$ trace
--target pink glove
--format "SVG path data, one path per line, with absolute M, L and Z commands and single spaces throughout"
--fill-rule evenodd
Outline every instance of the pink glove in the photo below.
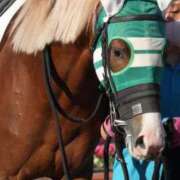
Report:
M 112 137 L 114 137 L 114 132 L 113 132 L 111 127 L 110 116 L 107 116 L 103 124 L 102 123 L 102 128 L 104 131 L 106 135 L 108 135 Z

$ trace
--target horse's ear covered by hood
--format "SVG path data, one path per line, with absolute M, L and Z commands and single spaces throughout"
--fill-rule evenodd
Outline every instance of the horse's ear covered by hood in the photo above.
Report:
M 107 15 L 108 17 L 109 15 L 109 17 L 114 15 L 120 11 L 123 6 L 125 2 L 125 0 L 101 0 L 102 5 Z M 167 10 L 166 9 L 169 5 L 171 1 L 172 0 L 157 0 L 158 5 L 161 11 Z
M 161 10 L 162 11 L 166 10 L 172 0 L 157 0 L 159 7 Z
M 116 14 L 116 13 L 120 11 L 124 4 L 125 0 L 101 0 L 102 6 L 103 6 L 105 11 L 106 11 L 107 16 L 112 16 Z M 157 0 L 158 5 L 161 11 L 164 11 L 169 5 L 171 1 L 172 0 Z
M 102 5 L 105 11 L 107 16 L 110 17 L 114 15 L 120 11 L 120 10 L 123 6 L 125 0 L 101 0 Z

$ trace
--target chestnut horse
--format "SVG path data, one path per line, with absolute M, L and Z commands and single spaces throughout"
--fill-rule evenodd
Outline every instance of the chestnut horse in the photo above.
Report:
M 0 89 L 1 93 L 0 98 L 1 102 L 0 109 L 0 141 L 1 145 L 0 152 L 0 180 L 12 179 L 24 180 L 46 176 L 55 179 L 59 179 L 63 177 L 62 165 L 56 135 L 54 117 L 49 104 L 45 90 L 42 66 L 42 54 L 40 46 L 41 40 L 34 34 L 32 29 L 43 34 L 41 27 L 43 17 L 52 7 L 57 8 L 62 1 L 57 1 L 55 5 L 48 0 L 42 1 L 28 0 L 23 7 L 12 23 L 7 32 L 0 47 L 0 64 L 1 84 Z M 61 43 L 55 43 L 51 44 L 53 61 L 61 78 L 65 81 L 77 101 L 77 105 L 73 105 L 70 99 L 60 90 L 54 84 L 54 89 L 63 108 L 74 116 L 85 118 L 93 111 L 99 95 L 98 82 L 94 70 L 89 46 L 91 39 L 91 29 L 82 31 L 87 20 L 92 14 L 92 9 L 95 8 L 95 4 L 92 0 L 88 3 L 80 1 L 71 1 L 68 11 L 59 16 L 59 11 L 54 16 L 61 19 L 58 25 L 61 26 L 61 20 L 67 21 L 64 27 L 58 28 L 64 31 L 63 33 L 69 32 L 72 38 L 77 38 L 76 42 L 65 45 Z M 80 124 L 72 123 L 62 116 L 59 121 L 62 127 L 63 139 L 70 169 L 70 172 L 73 178 L 90 179 L 92 174 L 93 158 L 94 148 L 98 141 L 100 123 L 104 119 L 106 111 L 103 106 L 91 121 Z M 17 24 L 17 29 L 13 32 L 17 32 L 12 36 L 19 38 L 21 43 L 18 46 L 24 41 L 22 37 L 17 37 L 19 33 L 24 36 L 26 43 L 21 46 L 23 49 L 17 49 L 12 47 L 12 39 L 10 35 Z M 78 15 L 79 7 L 82 13 L 83 8 L 89 9 L 87 13 L 84 22 L 81 16 L 75 18 L 74 14 Z M 46 39 L 46 44 L 52 36 L 44 34 L 43 41 Z M 52 23 L 48 28 L 43 27 L 43 30 L 51 32 Z M 75 23 L 73 28 L 67 29 L 70 23 Z M 82 20 L 82 28 L 75 24 Z M 30 34 L 25 35 L 23 31 L 26 29 Z M 29 27 L 23 27 L 28 21 Z M 62 5 L 61 9 L 65 8 L 66 4 Z M 17 21 L 21 18 L 22 23 Z M 32 36 L 32 39 L 25 39 Z M 31 16 L 25 15 L 23 14 L 27 13 Z M 20 43 L 14 39 L 14 42 Z M 30 45 L 31 43 L 32 47 L 26 47 Z M 39 12 L 43 13 L 40 16 Z
M 53 0 L 26 0 L 20 11 L 16 14 L 8 28 L 0 46 L 0 80 L 1 78 L 0 113 L 1 117 L 0 124 L 0 140 L 1 144 L 0 153 L 0 179 L 4 180 L 9 179 L 27 180 L 44 176 L 50 177 L 54 179 L 63 178 L 64 174 L 62 168 L 62 159 L 58 147 L 55 129 L 54 115 L 51 110 L 46 93 L 43 80 L 43 70 L 42 51 L 47 44 L 51 44 L 53 61 L 61 78 L 66 82 L 73 95 L 79 104 L 74 105 L 66 95 L 54 85 L 54 89 L 58 97 L 59 102 L 66 111 L 78 117 L 85 118 L 92 112 L 96 104 L 99 95 L 98 84 L 93 68 L 92 55 L 90 49 L 94 35 L 93 28 L 96 17 L 95 13 L 97 8 L 98 0 L 73 0 L 69 1 Z M 68 121 L 67 118 L 61 117 L 60 122 L 62 129 L 63 139 L 70 169 L 71 174 L 73 179 L 90 179 L 92 175 L 93 155 L 94 148 L 98 140 L 100 124 L 108 112 L 106 106 L 107 103 L 103 103 L 97 114 L 91 121 L 80 124 L 76 124 Z M 136 158 L 140 157 L 147 158 L 152 154 L 151 150 L 153 150 L 153 154 L 159 154 L 163 147 L 164 139 L 159 113 L 146 116 L 136 116 L 136 121 L 131 125 L 135 127 L 134 133 L 136 136 L 133 141 L 133 146 L 138 153 L 133 154 Z M 143 118 L 147 121 L 152 120 L 149 132 L 150 138 L 146 138 L 147 149 L 144 149 L 144 143 L 142 139 L 146 133 L 147 128 L 138 127 L 143 125 Z M 126 54 L 125 58 L 130 58 L 129 51 L 123 41 L 114 41 L 113 45 L 122 51 Z M 120 68 L 124 67 L 129 59 L 127 59 Z M 141 130 L 145 133 L 140 136 Z M 119 52 L 114 54 L 118 56 Z M 155 102 L 158 104 L 159 99 Z M 115 61 L 119 57 L 115 57 Z

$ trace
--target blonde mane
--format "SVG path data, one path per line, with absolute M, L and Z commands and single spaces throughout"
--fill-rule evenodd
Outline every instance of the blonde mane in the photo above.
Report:
M 73 43 L 85 28 L 96 7 L 98 0 L 26 0 L 26 2 L 20 11 L 16 18 L 13 26 L 11 30 L 12 41 L 15 51 L 20 51 L 28 53 L 35 53 L 38 51 L 44 49 L 45 45 L 50 43 L 54 41 L 59 41 L 63 43 Z

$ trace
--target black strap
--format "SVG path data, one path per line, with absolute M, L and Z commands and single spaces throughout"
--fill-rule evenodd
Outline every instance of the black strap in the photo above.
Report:
M 108 21 L 102 24 L 102 26 L 101 26 L 96 30 L 94 38 L 92 44 L 91 49 L 92 53 L 95 49 L 97 44 L 97 42 L 103 31 L 107 26 L 107 24 L 112 23 L 128 22 L 131 21 L 160 21 L 164 22 L 164 21 L 163 17 L 159 15 L 149 14 L 143 14 L 141 15 L 137 15 L 121 16 L 116 16 L 110 17 Z
M 104 23 L 103 26 L 97 29 L 94 36 L 91 47 L 90 49 L 92 53 L 93 53 L 96 47 L 97 42 L 102 33 L 102 31 L 104 28 Z
M 60 123 L 59 124 L 60 115 L 62 115 L 71 121 L 77 123 L 81 123 L 86 122 L 90 120 L 96 115 L 97 111 L 99 108 L 104 94 L 101 94 L 99 98 L 96 106 L 94 111 L 92 113 L 86 120 L 79 118 L 74 117 L 70 115 L 65 111 L 63 109 L 58 102 L 58 101 L 52 87 L 52 80 L 54 80 L 59 86 L 59 87 L 63 89 L 66 94 L 69 98 L 72 98 L 72 94 L 68 87 L 67 87 L 65 83 L 60 77 L 57 72 L 55 67 L 52 61 L 51 52 L 51 50 L 49 46 L 46 46 L 43 52 L 44 63 L 43 64 L 44 75 L 46 91 L 47 91 L 48 99 L 50 103 L 52 110 L 54 113 L 55 117 L 55 121 L 57 134 L 57 138 L 59 146 L 59 149 L 62 155 L 62 162 L 63 166 L 64 174 L 67 180 L 72 180 L 68 165 L 67 158 L 63 141 L 62 133 Z
M 155 162 L 154 172 L 153 173 L 152 180 L 159 180 L 160 176 L 161 160 L 159 157 Z
M 16 0 L 1 0 L 0 3 L 0 18 L 7 10 Z
M 109 23 L 118 23 L 122 22 L 137 21 L 162 21 L 163 23 L 164 19 L 163 20 L 162 16 L 159 15 L 158 17 L 158 15 L 148 14 L 144 14 L 140 15 L 136 15 L 122 16 L 113 16 L 109 21 Z
M 122 137 L 118 135 L 120 134 L 116 133 L 115 134 L 115 142 L 117 154 L 117 159 L 120 163 L 122 167 L 122 169 L 124 176 L 124 180 L 128 180 L 130 179 L 129 176 L 127 167 L 126 162 L 123 155 L 124 141 Z
M 58 87 L 62 89 L 69 99 L 71 99 L 72 103 L 75 105 L 77 105 L 77 100 L 75 98 L 75 96 L 74 96 L 65 82 L 59 75 L 53 62 L 51 56 L 49 59 L 49 63 L 51 76 L 54 81 L 57 85 Z M 48 49 L 49 53 L 50 56 L 51 54 L 50 49 Z
M 102 24 L 102 25 L 96 32 L 94 40 L 92 44 L 91 50 L 94 51 L 97 45 L 98 40 L 102 35 L 102 51 L 104 72 L 105 72 L 104 77 L 105 81 L 104 81 L 106 89 L 108 95 L 110 100 L 112 100 L 114 99 L 110 97 L 114 96 L 109 91 L 108 89 L 110 89 L 108 86 L 112 87 L 115 93 L 116 91 L 116 89 L 113 83 L 110 71 L 110 66 L 108 61 L 107 60 L 107 42 L 108 36 L 107 32 L 108 24 L 111 23 L 116 23 L 134 21 L 164 21 L 162 17 L 162 16 L 155 15 L 151 14 L 141 14 L 143 15 L 139 15 L 119 16 L 115 16 L 111 17 L 108 21 Z M 125 180 L 129 180 L 129 177 L 127 168 L 126 163 L 123 156 L 122 150 L 121 143 L 116 143 L 116 147 L 120 163 L 121 163 L 124 175 Z M 146 96 L 150 94 L 154 96 L 158 95 L 157 91 L 152 90 L 151 92 L 146 92 L 145 91 L 144 96 Z M 157 166 L 156 170 L 157 168 L 158 170 L 159 166 L 157 163 Z M 107 174 L 106 170 L 108 169 L 105 169 L 105 174 Z M 118 96 L 114 98 L 116 99 L 119 98 Z M 116 140 L 117 140 L 116 136 L 115 139 Z M 156 110 L 157 108 L 159 112 L 159 110 L 157 107 Z M 138 96 L 134 97 L 137 98 L 137 97 Z
M 109 146 L 111 141 L 111 137 L 109 136 L 107 136 L 104 146 L 104 150 L 103 154 L 104 158 L 104 180 L 109 180 Z
M 62 162 L 64 173 L 65 176 L 67 180 L 72 180 L 72 178 L 70 174 L 69 168 L 67 160 L 67 158 L 63 141 L 63 139 L 61 127 L 59 122 L 60 116 L 57 110 L 57 108 L 54 99 L 55 98 L 53 94 L 52 93 L 50 76 L 50 71 L 49 67 L 46 63 L 48 62 L 44 61 L 44 69 L 43 67 L 44 72 L 44 76 L 46 91 L 48 96 L 49 102 L 51 106 L 53 112 L 55 116 L 54 121 L 55 119 L 56 128 L 57 134 L 56 132 L 58 144 L 59 145 L 59 149 L 62 155 Z M 44 56 L 47 56 L 47 54 L 44 54 Z
M 96 114 L 99 108 L 103 98 L 104 94 L 105 93 L 100 94 L 100 95 L 96 104 L 96 106 L 94 110 L 86 119 L 78 117 L 75 117 L 66 112 L 61 106 L 60 104 L 59 104 L 54 91 L 53 90 L 51 83 L 52 79 L 56 78 L 57 81 L 57 77 L 56 77 L 52 78 L 52 69 L 51 71 L 52 63 L 51 50 L 49 46 L 46 46 L 43 52 L 44 62 L 44 68 L 46 71 L 46 75 L 45 73 L 46 78 L 46 82 L 45 80 L 47 92 L 49 93 L 49 97 L 48 97 L 51 102 L 56 110 L 56 112 L 60 115 L 62 115 L 69 120 L 75 123 L 83 123 L 92 120 Z M 62 87 L 65 93 L 69 96 L 70 96 L 70 90 L 66 91 L 67 86 L 64 86 Z M 56 75 L 57 76 L 57 71 L 55 72 L 54 70 L 54 72 Z M 60 76 L 59 76 L 58 81 L 59 83 L 59 80 Z M 61 79 L 60 81 L 61 81 L 64 83 Z
M 139 92 L 143 94 L 142 95 L 141 98 L 142 96 L 153 95 L 158 95 L 160 91 L 160 86 L 157 84 L 151 83 L 147 83 L 149 84 L 142 84 L 132 87 L 125 89 L 115 95 L 117 96 L 116 100 L 120 102 L 126 102 L 134 100 L 132 99 L 136 99 L 140 98 L 138 96 L 140 95 Z M 137 96 L 136 94 L 137 92 Z

